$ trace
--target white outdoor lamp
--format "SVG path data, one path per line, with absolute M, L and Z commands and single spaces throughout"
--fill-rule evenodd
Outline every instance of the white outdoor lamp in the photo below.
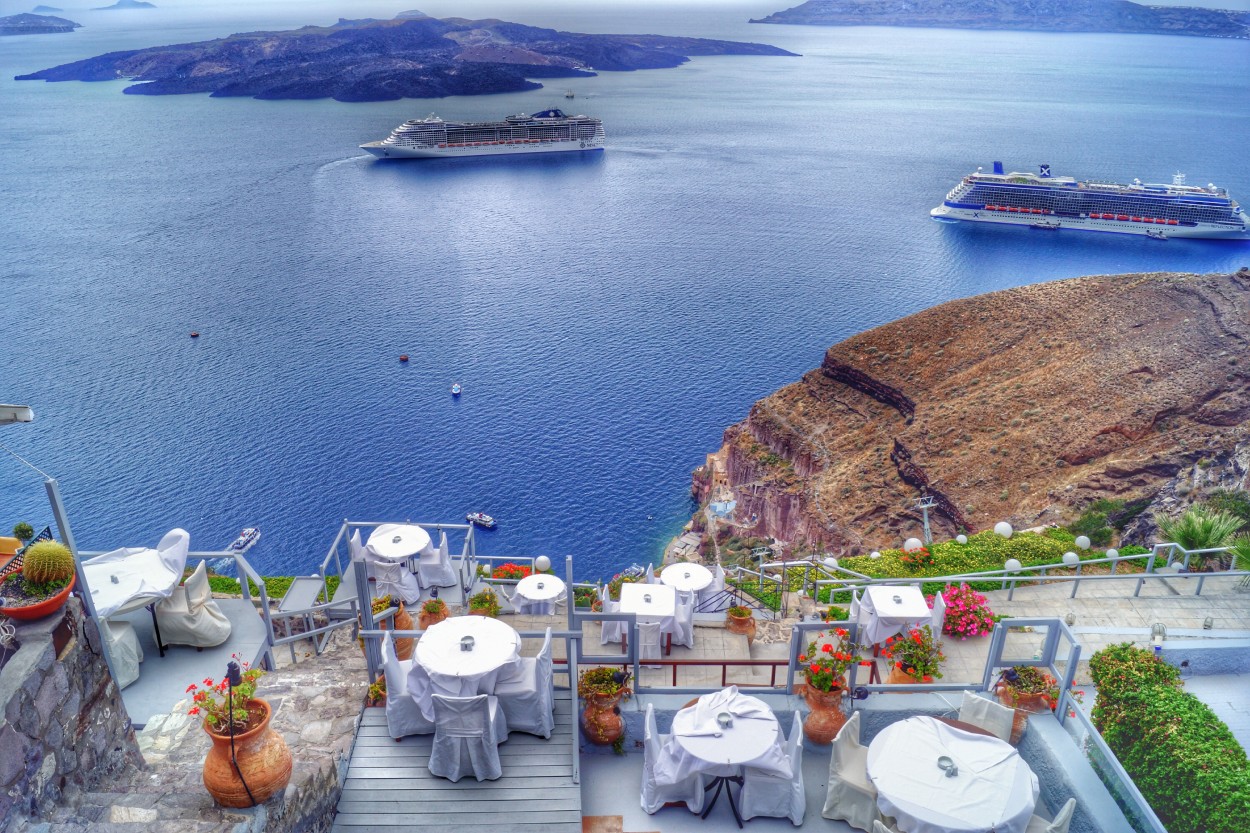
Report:
M 1009 558 L 1004 564 L 1004 570 L 1010 574 L 1014 574 L 1018 572 L 1022 569 L 1022 564 L 1017 558 Z M 1009 591 L 1008 599 L 1011 600 L 1015 587 L 1016 582 L 1012 582 Z M 1003 581 L 1004 587 L 1007 583 L 1006 580 Z
M 1011 538 L 1014 531 L 1012 526 L 1008 522 L 1002 521 L 994 525 L 994 532 L 1004 538 Z
M 1073 566 L 1079 563 L 1080 559 L 1077 553 L 1070 551 L 1062 555 L 1062 562 L 1067 566 Z
M 1076 538 L 1074 543 L 1077 549 L 1085 550 L 1089 549 L 1091 545 L 1091 540 L 1086 536 L 1082 535 L 1077 537 Z
M 545 555 L 540 555 L 535 559 L 534 564 L 535 570 L 538 572 L 547 572 L 551 567 L 551 561 L 549 557 Z
M 923 548 L 923 543 L 920 539 L 912 537 L 906 540 L 903 546 L 904 552 L 913 552 Z
M 956 542 L 960 544 L 966 544 L 968 540 L 967 536 L 963 534 L 956 535 Z

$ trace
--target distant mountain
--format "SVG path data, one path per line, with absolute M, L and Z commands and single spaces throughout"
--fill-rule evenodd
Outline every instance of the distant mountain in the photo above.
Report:
M 157 8 L 154 4 L 140 0 L 118 0 L 113 5 L 93 8 L 92 10 L 113 10 L 136 9 L 144 9 Z
M 418 10 L 410 10 L 404 11 L 396 15 L 396 19 L 420 19 L 429 18 L 430 16 Z
M 809 0 L 801 5 L 749 22 L 762 23 L 840 26 L 886 26 L 1077 32 L 1159 34 L 1231 38 L 1250 38 L 1250 12 L 1192 7 L 1149 6 L 1123 0 L 960 0 L 956 3 L 949 0 Z
M 61 8 L 44 5 L 38 5 L 31 11 L 36 14 L 58 12 L 64 11 Z
M 76 28 L 80 28 L 81 24 L 63 18 L 27 13 L 24 13 L 0 18 L 0 35 L 46 34 L 71 32 Z
M 292 31 L 237 34 L 217 40 L 111 53 L 21 76 L 16 80 L 93 81 L 127 78 L 141 83 L 125 88 L 125 93 L 153 95 L 209 92 L 214 96 L 248 96 L 264 99 L 311 99 L 331 97 L 341 101 L 371 101 L 519 91 L 541 88 L 532 78 L 587 77 L 599 70 L 623 71 L 675 67 L 697 55 L 750 55 L 789 56 L 794 54 L 769 45 L 693 38 L 646 35 L 595 35 L 561 32 L 495 20 L 423 19 L 341 21 L 330 27 L 308 26 Z

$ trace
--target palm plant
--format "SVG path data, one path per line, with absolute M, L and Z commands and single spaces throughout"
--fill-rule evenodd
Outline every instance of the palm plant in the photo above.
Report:
M 1242 521 L 1239 517 L 1222 511 L 1208 509 L 1202 506 L 1194 506 L 1177 519 L 1159 521 L 1159 528 L 1166 540 L 1189 551 L 1218 548 L 1230 545 L 1234 535 L 1241 527 Z M 1208 553 L 1191 557 L 1191 568 L 1202 570 L 1209 560 L 1220 562 L 1224 560 L 1219 553 Z

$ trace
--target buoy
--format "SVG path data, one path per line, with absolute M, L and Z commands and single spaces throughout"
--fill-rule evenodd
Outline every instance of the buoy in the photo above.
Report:
M 398 357 L 400 361 L 405 363 L 409 361 L 409 357 L 408 354 L 402 354 Z
M 200 334 L 198 331 L 193 331 L 189 334 L 191 338 L 198 338 Z

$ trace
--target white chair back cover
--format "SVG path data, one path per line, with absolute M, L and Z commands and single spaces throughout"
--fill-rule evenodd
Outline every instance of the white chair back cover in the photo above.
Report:
M 175 528 L 163 536 L 157 547 L 157 551 L 160 559 L 168 568 L 180 576 L 184 572 L 189 550 L 190 533 L 180 528 Z
M 184 586 L 186 593 L 188 609 L 194 612 L 198 610 L 211 600 L 211 588 L 207 575 L 206 562 L 201 559 L 192 575 L 185 580 Z
M 1068 833 L 1068 832 L 1077 803 L 1074 797 L 1067 801 L 1053 820 L 1046 828 L 1046 833 Z
M 156 604 L 155 614 L 162 641 L 167 645 L 186 645 L 200 648 L 217 646 L 225 642 L 232 632 L 232 624 L 212 598 L 207 573 L 206 562 L 201 560 L 192 574 L 181 587 L 176 587 L 171 595 Z
M 108 646 L 109 656 L 112 662 L 114 678 L 119 689 L 123 689 L 138 679 L 140 675 L 140 664 L 144 657 L 142 649 L 133 626 L 128 622 L 116 620 L 105 620 L 101 629 Z
M 520 675 L 496 681 L 495 692 L 507 720 L 509 731 L 522 731 L 549 739 L 554 729 L 553 660 L 552 653 L 552 630 L 548 626 L 542 647 L 535 658 L 521 658 L 518 669 Z
M 627 623 L 620 621 L 603 621 L 602 625 L 601 644 L 620 643 L 626 631 Z M 610 600 L 609 586 L 605 583 L 598 593 L 603 612 L 608 613 L 619 613 L 619 602 Z
M 725 576 L 723 568 L 718 564 L 712 571 L 713 577 L 712 582 L 706 587 L 698 591 L 696 595 L 696 602 L 699 607 L 710 603 L 725 589 Z
M 432 697 L 436 725 L 429 765 L 430 773 L 454 782 L 467 775 L 473 775 L 478 781 L 498 779 L 502 774 L 498 750 L 498 709 L 493 697 L 482 695 L 471 697 L 449 697 L 434 693 Z
M 866 776 L 867 750 L 860 742 L 860 712 L 856 711 L 840 730 L 833 740 L 829 770 L 827 794 L 821 815 L 825 818 L 846 821 L 850 826 L 866 831 L 881 818 L 877 805 L 877 792 Z
M 397 659 L 392 634 L 388 630 L 383 637 L 381 645 L 382 667 L 387 690 L 386 711 L 388 730 L 391 736 L 396 739 L 415 734 L 432 734 L 435 729 L 434 723 L 422 713 L 421 706 L 409 690 L 408 677 L 414 664 L 412 660 L 402 661 Z M 425 694 L 428 701 L 428 688 Z
M 420 554 L 418 562 L 418 574 L 421 586 L 430 587 L 448 587 L 457 584 L 457 578 L 451 562 L 446 532 L 442 530 L 437 548 L 432 548 Z
M 1005 742 L 1010 742 L 1014 718 L 1014 710 L 965 690 L 958 720 L 986 729 Z
M 741 815 L 744 820 L 761 816 L 789 818 L 795 826 L 801 826 L 805 817 L 806 803 L 805 789 L 802 772 L 803 733 L 801 713 L 796 711 L 792 728 L 785 745 L 785 755 L 793 775 L 787 778 L 775 773 L 746 766 L 743 773 L 743 784 L 740 795 Z
M 661 658 L 661 622 L 638 622 L 636 625 L 638 658 L 646 660 Z
M 932 633 L 935 639 L 941 639 L 946 611 L 946 606 L 942 592 L 935 593 L 932 607 L 931 622 Z
M 366 561 L 369 565 L 371 573 L 376 581 L 375 592 L 376 596 L 390 595 L 409 605 L 415 604 L 421 597 L 421 587 L 415 575 L 409 570 L 406 562 L 380 558 L 366 550 Z
M 659 735 L 656 723 L 653 704 L 648 703 L 644 720 L 644 764 L 641 788 L 641 807 L 649 814 L 653 814 L 670 802 L 684 802 L 692 813 L 701 813 L 704 801 L 703 777 L 701 773 L 695 773 L 673 784 L 660 785 L 656 783 L 655 774 L 656 764 L 665 753 L 667 737 Z
M 695 598 L 694 593 L 687 591 L 676 591 L 675 612 L 674 617 L 668 617 L 663 620 L 662 634 L 672 634 L 672 643 L 694 648 L 694 618 Z
M 849 609 L 849 621 L 853 622 L 857 624 L 861 624 L 860 619 L 861 608 L 859 596 L 859 590 L 851 589 L 851 599 Z

